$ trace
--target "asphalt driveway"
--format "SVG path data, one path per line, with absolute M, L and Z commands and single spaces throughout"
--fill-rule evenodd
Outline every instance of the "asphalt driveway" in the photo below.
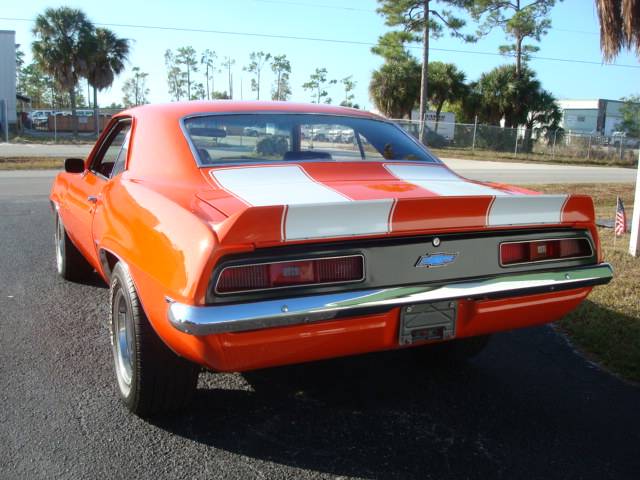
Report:
M 499 334 L 479 358 L 459 368 L 438 367 L 410 351 L 382 353 L 240 374 L 203 373 L 193 409 L 181 415 L 147 422 L 129 414 L 117 399 L 106 320 L 108 290 L 97 280 L 89 284 L 67 283 L 56 277 L 52 242 L 53 224 L 46 198 L 46 180 L 24 187 L 16 178 L 0 178 L 0 398 L 0 479 L 79 478 L 361 478 L 452 478 L 637 479 L 640 469 L 640 389 L 599 370 L 579 356 L 550 328 L 544 327 Z

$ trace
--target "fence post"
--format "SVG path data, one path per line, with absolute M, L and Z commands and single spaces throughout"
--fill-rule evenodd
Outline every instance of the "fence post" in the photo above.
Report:
M 476 114 L 474 122 L 473 138 L 472 141 L 472 151 L 475 151 L 476 136 L 478 120 L 478 116 Z
M 57 114 L 56 116 L 54 111 L 54 143 L 57 143 Z
M 515 130 L 515 143 L 514 156 L 517 156 L 518 150 L 518 129 L 517 127 L 513 130 Z
M 620 141 L 619 146 L 620 144 L 619 154 L 619 158 L 621 162 L 623 158 L 623 142 L 624 138 L 621 138 Z
M 555 152 L 556 148 L 557 132 L 558 131 L 557 128 L 554 132 L 554 136 L 552 150 L 552 160 L 555 160 Z
M 592 136 L 590 133 L 589 137 L 588 148 L 587 160 L 590 160 L 590 156 L 592 141 Z
M 9 141 L 8 118 L 8 101 L 3 99 L 0 103 L 1 103 L 2 109 L 2 122 L 3 134 L 5 142 L 8 143 Z

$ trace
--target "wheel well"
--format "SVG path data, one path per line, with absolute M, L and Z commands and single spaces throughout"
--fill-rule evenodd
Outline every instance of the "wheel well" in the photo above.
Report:
M 119 259 L 112 253 L 106 250 L 100 250 L 100 261 L 102 265 L 103 270 L 107 277 L 110 277 L 114 267 L 118 263 Z

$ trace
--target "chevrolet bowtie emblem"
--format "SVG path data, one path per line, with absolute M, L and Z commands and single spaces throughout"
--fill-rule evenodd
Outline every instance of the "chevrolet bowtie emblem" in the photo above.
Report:
M 455 261 L 459 253 L 434 253 L 421 256 L 416 263 L 415 267 L 425 267 L 429 268 L 445 266 Z

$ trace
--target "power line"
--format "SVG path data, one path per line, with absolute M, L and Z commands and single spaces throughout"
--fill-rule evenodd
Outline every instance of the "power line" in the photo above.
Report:
M 319 8 L 339 10 L 363 12 L 378 14 L 377 10 L 373 9 L 367 9 L 334 5 L 310 3 L 304 3 L 296 1 L 282 0 L 251 0 L 255 2 L 286 5 L 307 7 L 308 8 Z M 599 32 L 553 27 L 553 30 L 570 33 L 575 33 L 587 35 L 599 35 Z
M 264 38 L 307 41 L 365 46 L 371 47 L 377 45 L 374 43 L 361 41 L 314 37 L 249 32 L 245 32 L 177 27 L 155 25 L 133 24 L 109 23 L 93 22 L 97 25 L 111 27 L 183 32 L 198 33 Z M 608 64 L 598 61 L 552 57 L 548 57 L 529 55 L 529 59 L 548 61 L 618 67 L 627 68 L 640 69 L 640 65 L 620 64 Z M 505 55 L 500 53 L 474 50 L 454 49 L 430 47 L 430 51 L 436 51 L 448 53 L 457 53 L 490 56 L 508 56 L 513 57 L 516 55 L 510 54 Z M 0 17 L 0 20 L 29 22 L 33 22 L 32 19 L 9 17 Z M 412 49 L 421 49 L 421 46 L 408 46 Z
M 320 8 L 353 11 L 373 13 L 377 13 L 376 10 L 359 8 L 342 6 L 331 5 L 312 3 L 305 3 L 293 1 L 283 0 L 252 0 L 256 2 L 287 5 L 308 7 L 315 8 Z

